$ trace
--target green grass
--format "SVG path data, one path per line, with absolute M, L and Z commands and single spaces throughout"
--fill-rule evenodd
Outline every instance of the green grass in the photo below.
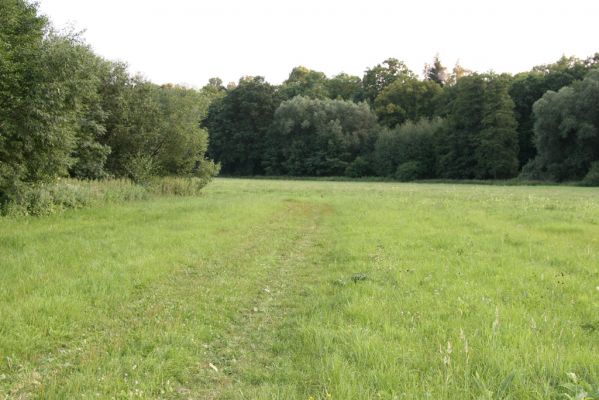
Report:
M 167 197 L 67 211 L 59 215 L 0 219 L 0 398 L 17 399 L 115 398 L 218 399 L 557 399 L 582 389 L 563 387 L 574 372 L 582 384 L 599 384 L 599 189 L 572 187 L 513 187 L 462 185 L 216 179 L 199 197 Z

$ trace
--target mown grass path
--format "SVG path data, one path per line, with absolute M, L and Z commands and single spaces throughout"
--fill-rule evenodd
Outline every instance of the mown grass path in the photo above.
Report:
M 0 221 L 0 398 L 306 399 L 503 398 L 557 399 L 576 390 L 562 387 L 574 372 L 582 384 L 599 384 L 599 198 L 597 189 L 313 182 L 261 181 L 217 179 L 200 198 L 168 198 L 70 212 L 57 216 Z

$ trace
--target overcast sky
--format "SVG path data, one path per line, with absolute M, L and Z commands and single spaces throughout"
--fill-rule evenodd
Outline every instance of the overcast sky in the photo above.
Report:
M 527 70 L 536 65 L 556 61 L 562 54 L 586 57 L 599 51 L 599 0 L 492 0 L 421 0 L 293 0 L 39 0 L 40 8 L 59 29 L 70 25 L 85 32 L 84 37 L 97 53 L 109 59 L 127 61 L 132 72 L 139 72 L 156 83 L 178 83 L 202 87 L 210 77 L 220 76 L 225 82 L 236 81 L 243 75 L 262 75 L 271 83 L 282 83 L 294 66 L 301 65 L 333 75 L 343 72 L 362 76 L 365 69 L 392 57 L 402 60 L 415 72 L 421 73 L 425 62 L 430 62 L 437 52 L 446 66 L 452 67 L 458 59 L 464 67 L 478 71 L 515 72 Z

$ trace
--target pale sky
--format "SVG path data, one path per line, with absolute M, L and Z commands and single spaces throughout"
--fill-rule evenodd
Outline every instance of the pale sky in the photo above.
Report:
M 421 0 L 302 0 L 196 0 L 39 0 L 40 9 L 59 28 L 73 26 L 78 30 L 85 30 L 84 37 L 97 53 L 109 59 L 128 62 L 131 72 L 138 72 L 156 83 L 178 83 L 199 87 L 217 75 L 226 83 L 247 75 L 262 75 L 271 83 L 282 83 L 294 66 L 303 65 L 331 76 L 341 72 L 362 76 L 365 69 L 392 57 L 402 60 L 416 73 L 421 74 L 425 63 L 439 53 L 443 63 L 451 68 L 459 58 L 462 66 L 476 71 L 517 72 L 528 70 L 535 65 L 553 62 L 564 54 L 584 58 L 599 51 L 599 0 L 492 0 Z

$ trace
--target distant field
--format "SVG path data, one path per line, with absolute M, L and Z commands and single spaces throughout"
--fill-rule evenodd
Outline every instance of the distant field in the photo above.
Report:
M 466 185 L 216 179 L 199 197 L 168 197 L 79 210 L 41 218 L 0 219 L 0 399 L 153 398 L 180 399 L 559 399 L 599 384 L 599 189 L 568 187 L 507 187 Z

